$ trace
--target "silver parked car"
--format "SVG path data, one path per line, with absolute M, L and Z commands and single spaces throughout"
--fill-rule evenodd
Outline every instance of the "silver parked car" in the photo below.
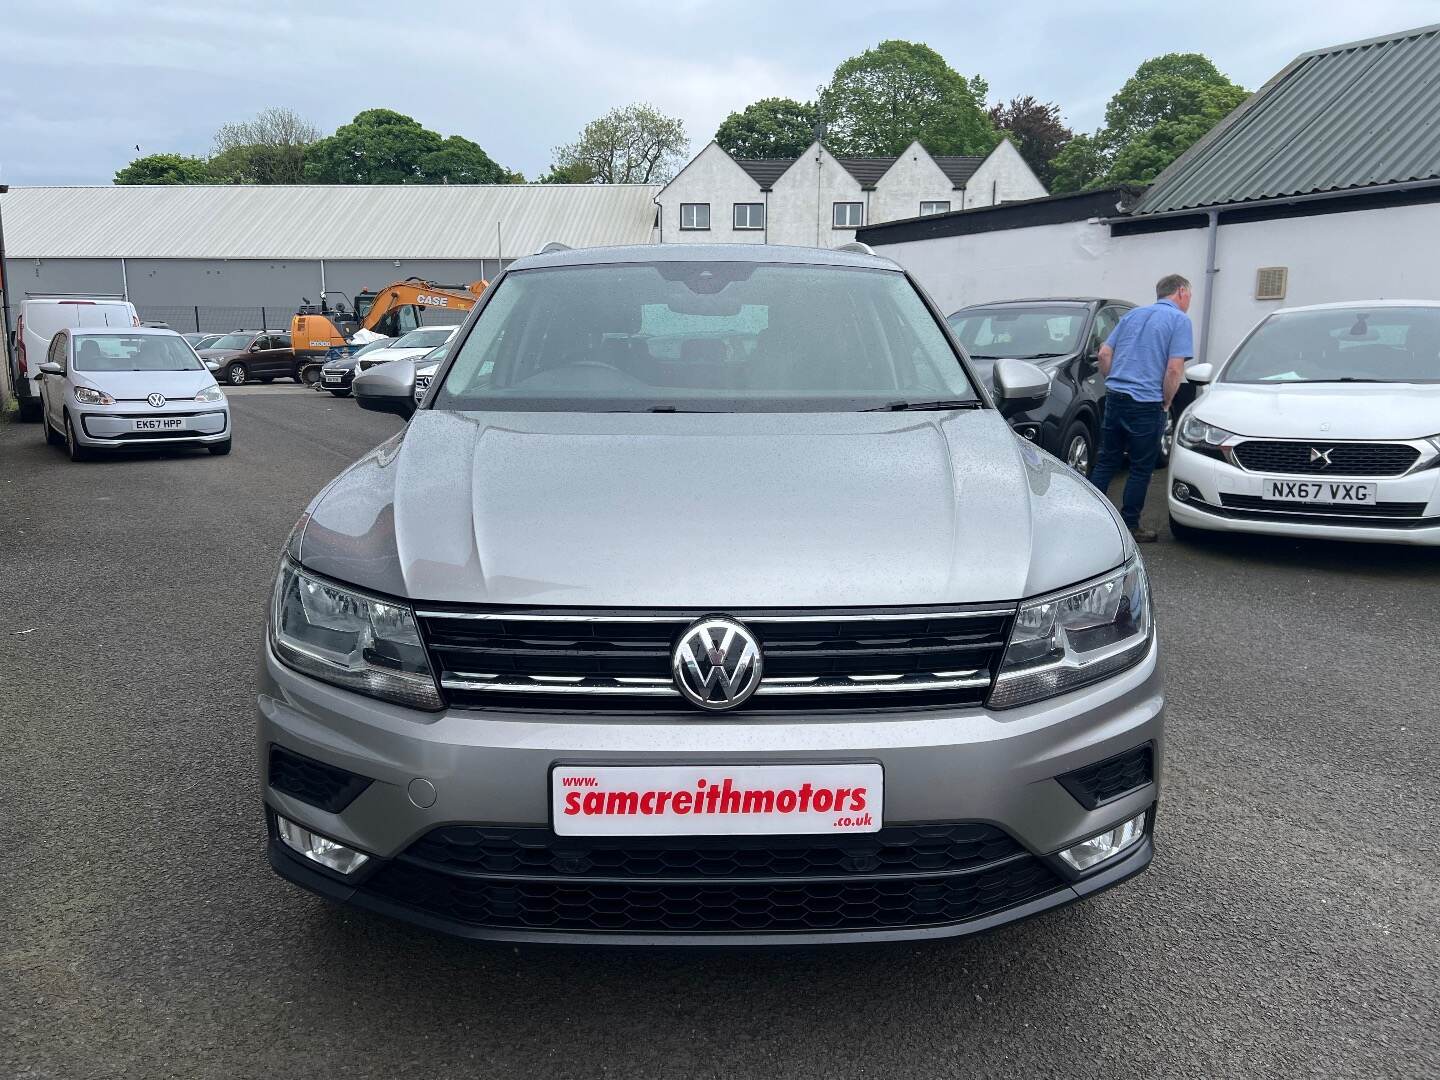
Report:
M 258 761 L 275 870 L 315 893 L 460 935 L 500 940 L 686 945 L 819 943 L 961 935 L 1033 915 L 1114 885 L 1148 866 L 1161 768 L 1163 694 L 1147 574 L 1118 515 L 1082 477 L 1012 432 L 933 305 L 899 266 L 860 250 L 668 245 L 549 253 L 516 261 L 486 292 L 416 410 L 413 361 L 393 361 L 355 379 L 359 404 L 412 417 L 406 429 L 347 469 L 312 502 L 290 535 L 276 579 L 258 694 Z M 1050 385 L 1034 364 L 1008 358 L 995 364 L 996 399 L 1035 404 Z
M 40 384 L 46 440 L 63 444 L 72 460 L 82 460 L 97 451 L 164 445 L 204 446 L 215 456 L 230 453 L 232 430 L 227 400 L 210 369 L 176 331 L 136 326 L 125 330 L 79 328 L 62 330 L 53 337 L 40 371 L 43 376 Z

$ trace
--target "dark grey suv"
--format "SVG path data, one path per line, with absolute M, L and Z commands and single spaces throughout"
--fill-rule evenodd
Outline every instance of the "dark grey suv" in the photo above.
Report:
M 393 361 L 355 378 L 360 405 L 413 416 L 405 429 L 344 472 L 313 501 L 292 532 L 276 578 L 258 696 L 258 761 L 275 870 L 313 892 L 456 934 L 487 939 L 636 944 L 805 944 L 966 934 L 1046 911 L 1124 880 L 1149 864 L 1160 773 L 1163 695 L 1146 570 L 1113 509 L 1079 475 L 1013 434 L 931 303 L 897 265 L 865 253 L 776 247 L 666 245 L 550 253 L 516 261 L 484 294 L 415 410 L 412 361 Z M 997 362 L 996 395 L 1011 403 L 1042 399 L 1050 382 L 1032 363 Z

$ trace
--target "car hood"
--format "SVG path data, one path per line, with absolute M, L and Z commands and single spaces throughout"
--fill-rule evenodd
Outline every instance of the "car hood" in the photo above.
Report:
M 1415 439 L 1440 433 L 1440 384 L 1276 384 L 1264 385 L 1219 383 L 1204 391 L 1194 407 L 1194 414 L 1202 420 L 1243 436 L 1315 439 Z
M 207 349 L 198 351 L 198 355 L 203 359 L 223 361 L 232 359 L 248 354 L 248 350 L 224 349 Z
M 396 360 L 414 359 L 430 352 L 435 346 L 430 346 L 419 348 L 387 348 L 365 356 L 360 359 L 368 363 L 388 362 Z
M 110 394 L 118 400 L 143 400 L 153 393 L 159 393 L 170 399 L 190 398 L 206 387 L 216 385 L 215 376 L 207 370 L 192 369 L 177 371 L 73 371 L 73 381 Z
M 299 527 L 298 559 L 319 573 L 377 591 L 420 600 L 501 604 L 731 609 L 765 607 L 921 605 L 1011 600 L 1049 591 L 1104 572 L 1122 562 L 1130 545 L 1111 506 L 1079 475 L 1017 438 L 996 411 L 828 414 L 669 414 L 467 413 L 421 410 L 401 433 L 352 466 L 312 503 Z

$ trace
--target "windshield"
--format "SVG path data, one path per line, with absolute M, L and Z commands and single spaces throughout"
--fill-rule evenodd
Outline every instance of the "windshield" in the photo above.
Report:
M 825 266 L 689 261 L 571 267 L 513 272 L 501 281 L 455 357 L 433 406 L 444 409 L 520 409 L 570 411 L 841 411 L 939 399 L 971 405 L 977 400 L 954 351 L 909 280 L 894 271 Z
M 1087 308 L 1077 305 L 1052 305 L 1038 306 L 1005 305 L 992 307 L 964 309 L 949 316 L 948 323 L 971 357 L 979 359 L 1018 358 L 1040 358 L 1076 352 L 1087 318 Z
M 247 333 L 232 333 L 220 337 L 207 347 L 212 349 L 231 350 L 239 350 L 247 348 L 254 335 Z
M 1220 381 L 1230 383 L 1338 382 L 1440 382 L 1440 308 L 1370 307 L 1358 307 L 1276 314 L 1267 318 L 1237 351 L 1223 371 Z
M 215 342 L 220 341 L 220 335 L 206 334 L 192 341 L 192 347 L 197 350 L 213 347 Z
M 430 349 L 444 343 L 452 332 L 452 327 L 416 330 L 406 334 L 393 343 L 393 347 L 401 349 L 419 348 Z
M 167 335 L 114 335 L 85 335 L 76 337 L 74 367 L 78 371 L 166 371 L 204 369 L 204 364 L 180 337 Z
M 392 338 L 381 338 L 364 345 L 355 351 L 352 355 L 358 357 L 372 352 L 376 352 L 390 347 L 396 343 Z

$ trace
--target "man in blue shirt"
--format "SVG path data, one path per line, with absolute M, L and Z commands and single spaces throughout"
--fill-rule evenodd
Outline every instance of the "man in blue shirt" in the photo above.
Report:
M 1150 480 L 1158 456 L 1168 410 L 1184 378 L 1185 361 L 1193 356 L 1193 332 L 1187 313 L 1191 299 L 1191 285 L 1182 275 L 1170 274 L 1156 284 L 1156 303 L 1132 310 L 1121 319 L 1099 351 L 1099 369 L 1107 388 L 1101 444 L 1091 481 L 1105 494 L 1128 451 L 1131 469 L 1123 493 L 1122 516 L 1137 542 L 1155 542 L 1156 531 L 1142 527 L 1140 521 Z

